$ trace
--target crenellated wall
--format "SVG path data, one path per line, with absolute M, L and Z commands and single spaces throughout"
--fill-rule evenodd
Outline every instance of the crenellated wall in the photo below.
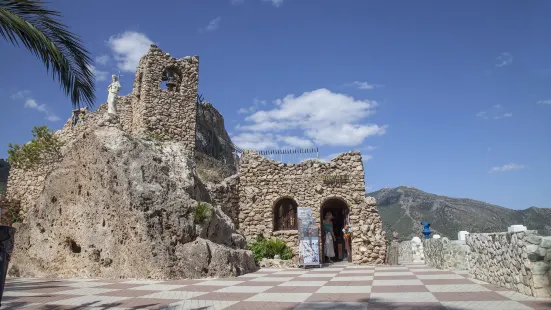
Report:
M 240 231 L 249 239 L 261 234 L 268 238 L 274 236 L 284 237 L 296 251 L 298 244 L 297 231 L 288 231 L 274 232 L 274 207 L 280 198 L 291 198 L 297 203 L 298 207 L 307 207 L 311 208 L 313 216 L 318 224 L 320 223 L 320 214 L 322 206 L 333 198 L 346 203 L 350 211 L 350 219 L 354 232 L 352 240 L 352 258 L 354 263 L 383 263 L 386 253 L 386 246 L 382 234 L 382 226 L 374 198 L 365 196 L 364 173 L 361 155 L 358 151 L 341 154 L 329 162 L 324 162 L 317 160 L 310 160 L 297 164 L 285 164 L 264 157 L 255 152 L 247 151 L 241 156 L 239 172 L 240 178 L 239 199 L 240 203 L 239 224 Z M 344 175 L 348 176 L 348 181 L 341 184 L 329 184 L 324 181 L 324 177 Z

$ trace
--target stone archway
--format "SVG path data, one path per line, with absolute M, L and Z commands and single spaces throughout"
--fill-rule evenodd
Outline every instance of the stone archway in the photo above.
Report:
M 340 261 L 339 250 L 344 256 L 344 252 L 346 249 L 344 235 L 342 230 L 346 222 L 346 216 L 350 214 L 350 208 L 348 203 L 343 199 L 339 197 L 330 197 L 324 200 L 320 208 L 320 223 L 321 245 L 321 258 L 324 263 L 325 261 L 325 248 L 323 223 L 326 213 L 331 212 L 334 218 L 333 223 L 333 230 L 336 236 L 335 249 L 335 260 Z M 351 253 L 347 253 L 347 261 L 352 263 L 352 245 L 350 241 L 349 248 Z

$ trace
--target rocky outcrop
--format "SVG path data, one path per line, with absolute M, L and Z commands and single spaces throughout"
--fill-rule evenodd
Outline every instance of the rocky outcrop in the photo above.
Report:
M 57 167 L 44 178 L 43 188 L 37 196 L 36 203 L 28 208 L 26 221 L 17 227 L 16 246 L 9 273 L 14 276 L 37 277 L 79 277 L 168 279 L 235 276 L 252 271 L 256 268 L 251 252 L 247 251 L 244 237 L 236 233 L 234 225 L 227 215 L 217 206 L 210 206 L 212 216 L 200 224 L 194 223 L 194 216 L 197 205 L 196 196 L 197 188 L 193 155 L 182 143 L 164 142 L 151 142 L 131 137 L 107 121 L 104 125 L 82 133 L 74 143 L 64 151 L 64 155 Z

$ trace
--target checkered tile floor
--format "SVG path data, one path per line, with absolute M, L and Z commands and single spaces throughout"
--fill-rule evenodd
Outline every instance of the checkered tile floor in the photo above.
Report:
M 386 266 L 359 266 L 344 264 L 336 264 L 319 269 L 265 269 L 236 278 L 168 281 L 143 281 L 76 279 L 8 279 L 2 303 L 2 309 L 199 309 L 263 309 L 417 309 L 482 309 L 486 310 L 529 309 L 551 309 L 551 299 L 536 299 L 472 279 L 468 279 L 465 274 L 439 270 L 424 265 Z

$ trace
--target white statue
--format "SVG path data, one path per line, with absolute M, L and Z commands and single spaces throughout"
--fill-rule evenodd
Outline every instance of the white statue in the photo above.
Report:
M 108 96 L 107 100 L 108 108 L 108 114 L 115 114 L 117 113 L 116 106 L 116 102 L 121 86 L 121 85 L 117 76 L 118 75 L 112 75 L 112 82 L 108 87 Z

